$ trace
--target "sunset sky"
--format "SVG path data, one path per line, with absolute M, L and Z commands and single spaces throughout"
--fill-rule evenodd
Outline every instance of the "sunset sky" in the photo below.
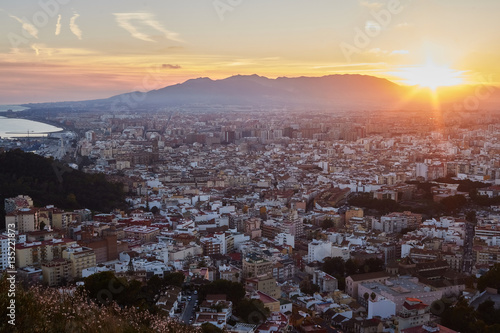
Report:
M 255 0 L 104 0 L 17 0 L 0 2 L 0 27 L 2 32 L 0 40 L 0 104 L 93 99 L 135 90 L 149 90 L 199 77 L 222 78 L 237 74 L 257 74 L 273 78 L 281 76 L 318 76 L 341 73 L 356 73 L 384 77 L 402 84 L 428 84 L 428 72 L 436 76 L 435 81 L 443 84 L 478 83 L 498 84 L 500 80 L 500 27 L 498 20 L 500 1 L 496 0 Z

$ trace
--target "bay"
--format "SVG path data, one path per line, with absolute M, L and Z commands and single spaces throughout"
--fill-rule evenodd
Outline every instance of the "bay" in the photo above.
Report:
M 0 105 L 0 112 L 4 112 L 10 110 L 14 111 L 12 112 L 28 110 L 30 108 L 17 105 Z

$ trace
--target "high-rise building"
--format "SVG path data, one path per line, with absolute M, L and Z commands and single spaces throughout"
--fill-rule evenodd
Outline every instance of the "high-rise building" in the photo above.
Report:
M 4 235 L 0 235 L 0 271 L 2 271 L 8 268 L 9 262 L 9 255 L 8 257 L 9 251 L 9 239 L 8 237 Z
M 283 233 L 289 234 L 298 238 L 304 235 L 304 231 L 303 220 L 302 218 L 298 216 L 297 210 L 293 210 L 285 221 L 279 225 L 280 231 Z
M 71 267 L 71 261 L 66 259 L 59 258 L 45 263 L 41 265 L 42 269 L 43 281 L 49 285 L 47 286 L 56 286 L 62 283 L 70 281 L 73 279 Z
M 64 259 L 70 260 L 71 264 L 71 276 L 74 278 L 82 278 L 82 270 L 88 268 L 96 266 L 96 256 L 94 252 L 91 248 L 82 247 L 78 245 L 74 244 L 63 251 L 62 255 Z
M 14 224 L 15 231 L 21 233 L 25 233 L 37 230 L 39 229 L 38 218 L 38 213 L 36 209 L 30 208 L 21 208 L 7 214 L 5 219 L 6 225 Z
M 243 273 L 243 277 L 247 278 L 248 277 L 271 276 L 273 268 L 273 263 L 261 256 L 255 253 L 250 253 L 243 259 L 242 263 Z

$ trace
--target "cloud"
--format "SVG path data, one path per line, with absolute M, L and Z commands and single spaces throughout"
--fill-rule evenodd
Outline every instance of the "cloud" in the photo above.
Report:
M 330 69 L 349 70 L 347 69 L 359 70 L 360 67 L 374 67 L 383 65 L 386 63 L 380 62 L 369 62 L 365 63 L 347 64 L 322 65 L 320 66 L 314 66 L 311 68 L 318 69 L 327 69 L 332 68 Z
M 35 26 L 28 22 L 26 22 L 19 18 L 13 15 L 9 14 L 8 13 L 9 16 L 17 21 L 21 24 L 23 29 L 34 38 L 38 38 L 38 30 Z
M 380 49 L 381 48 L 373 48 L 369 50 L 368 49 L 368 53 L 372 54 L 379 55 L 387 54 L 388 52 L 388 51 Z
M 62 17 L 60 13 L 57 20 L 55 34 L 56 36 L 60 34 L 61 30 L 61 19 Z
M 31 47 L 35 52 L 37 56 L 40 54 L 40 49 L 38 45 L 36 44 L 32 44 Z
M 180 69 L 183 68 L 179 65 L 166 64 L 162 64 L 162 68 L 169 69 Z
M 398 24 L 394 27 L 401 29 L 407 28 L 411 26 L 410 24 L 406 22 L 403 22 Z
M 360 5 L 367 8 L 372 9 L 378 9 L 384 6 L 384 4 L 379 2 L 364 1 L 360 1 Z
M 411 53 L 407 50 L 394 50 L 389 54 L 394 55 L 403 55 Z
M 376 55 L 377 56 L 388 55 L 392 56 L 393 55 L 405 55 L 411 53 L 407 50 L 394 50 L 392 51 L 384 50 L 380 48 L 372 48 L 367 51 L 368 54 Z
M 76 24 L 76 20 L 80 15 L 75 13 L 71 18 L 70 21 L 70 28 L 71 32 L 81 40 L 82 38 L 82 32 L 78 25 Z
M 116 21 L 120 27 L 124 29 L 132 35 L 132 37 L 145 41 L 152 42 L 157 42 L 148 34 L 140 31 L 136 25 L 148 27 L 152 28 L 162 33 L 165 38 L 174 41 L 183 42 L 179 37 L 177 33 L 166 30 L 158 21 L 154 19 L 153 15 L 149 13 L 114 13 Z M 135 20 L 136 26 L 133 23 Z

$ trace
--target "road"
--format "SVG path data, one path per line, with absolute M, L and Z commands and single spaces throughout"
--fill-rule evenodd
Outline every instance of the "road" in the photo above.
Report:
M 180 321 L 184 323 L 189 324 L 189 321 L 193 312 L 196 300 L 198 299 L 198 295 L 193 295 L 192 294 L 191 299 L 186 305 L 182 314 L 181 319 Z
M 463 267 L 462 271 L 465 273 L 470 273 L 472 269 L 473 263 L 474 265 L 473 251 L 472 251 L 475 228 L 474 230 L 474 224 L 470 223 L 466 223 L 466 232 L 464 246 L 464 254 Z

